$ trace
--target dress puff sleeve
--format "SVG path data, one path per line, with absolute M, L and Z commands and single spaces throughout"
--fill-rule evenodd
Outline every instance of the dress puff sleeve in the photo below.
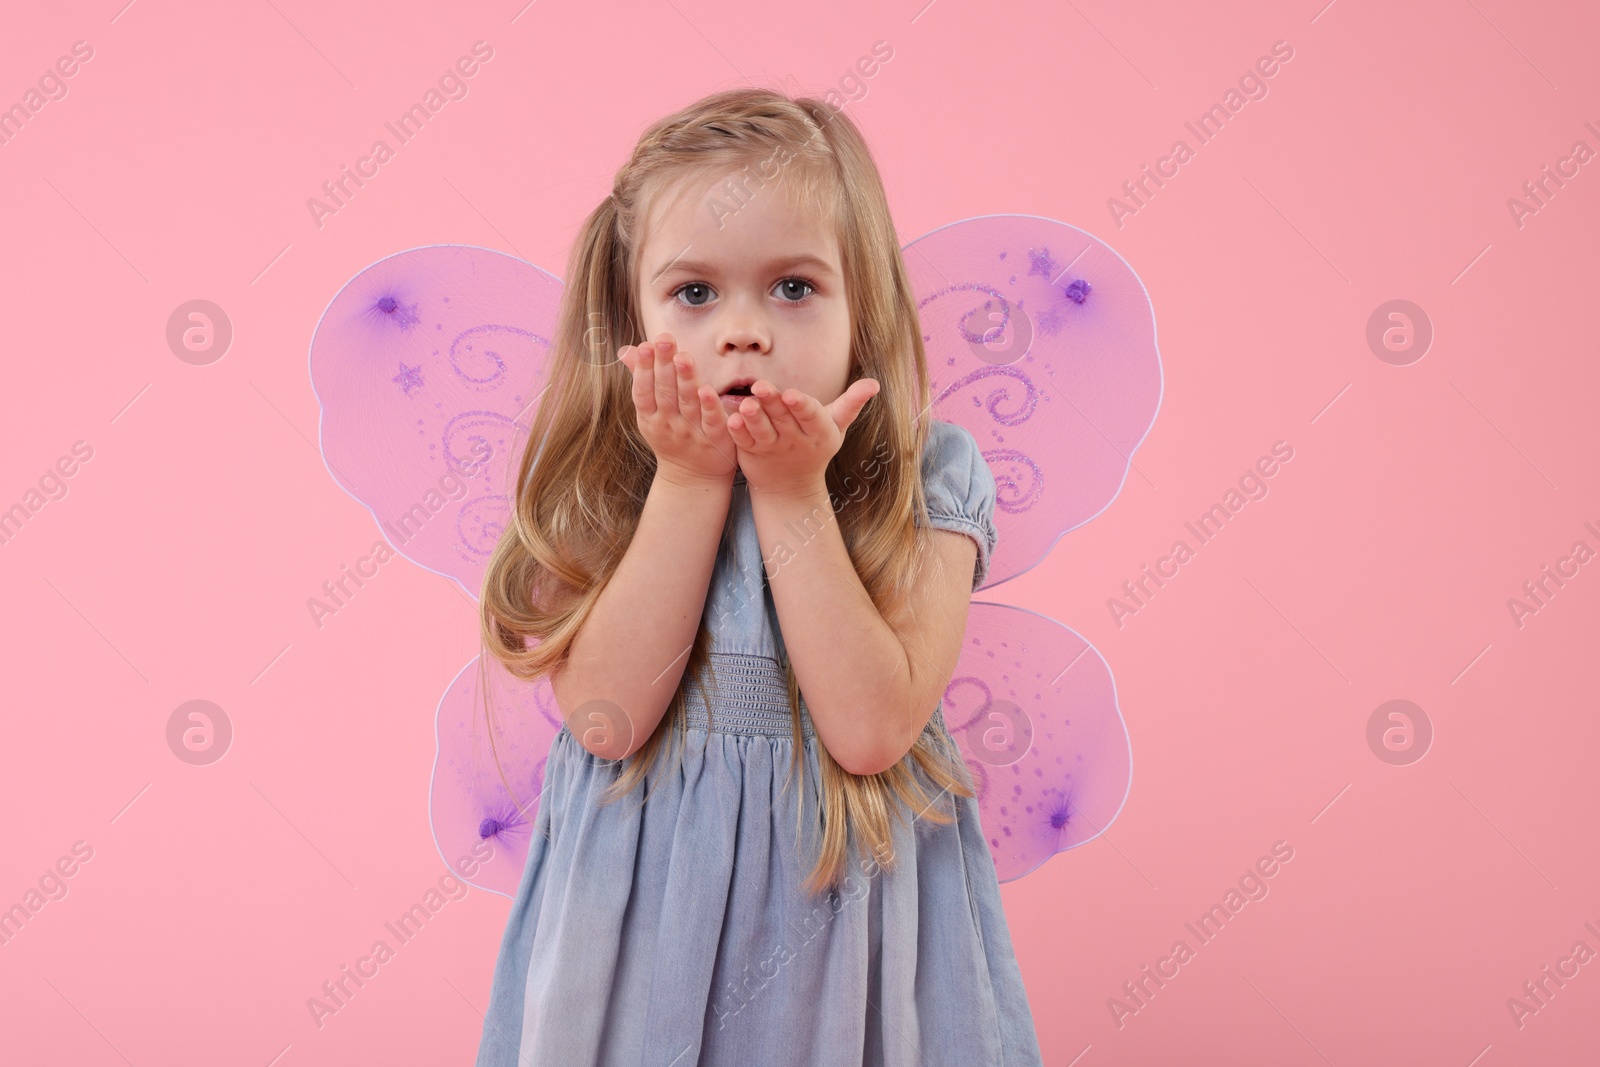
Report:
M 999 536 L 994 522 L 997 493 L 994 477 L 973 436 L 965 428 L 953 423 L 933 419 L 922 458 L 921 470 L 931 527 L 971 536 L 978 548 L 972 588 L 977 590 L 985 581 Z

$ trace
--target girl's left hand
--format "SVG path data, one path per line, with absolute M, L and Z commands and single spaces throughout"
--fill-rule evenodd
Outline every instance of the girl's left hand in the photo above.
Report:
M 738 450 L 738 464 L 752 490 L 777 494 L 810 492 L 825 485 L 824 473 L 827 465 L 842 445 L 844 435 L 868 400 L 877 394 L 881 386 L 874 378 L 859 379 L 833 402 L 825 406 L 814 397 L 792 388 L 781 392 L 763 378 L 752 385 L 752 394 L 728 418 L 727 429 Z

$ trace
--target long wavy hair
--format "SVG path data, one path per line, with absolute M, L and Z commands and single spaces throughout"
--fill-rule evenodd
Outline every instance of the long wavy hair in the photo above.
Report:
M 856 124 L 822 100 L 751 87 L 715 93 L 649 126 L 614 179 L 612 192 L 585 220 L 571 250 L 543 398 L 533 419 L 510 520 L 489 561 L 480 598 L 483 647 L 514 676 L 531 682 L 565 665 L 572 643 L 618 566 L 635 532 L 656 467 L 655 456 L 637 428 L 629 369 L 615 357 L 620 346 L 645 342 L 634 283 L 643 222 L 656 198 L 671 189 L 680 194 L 723 174 L 744 174 L 744 194 L 769 195 L 780 185 L 804 207 L 830 216 L 839 242 L 851 321 L 850 381 L 871 376 L 882 391 L 857 417 L 824 475 L 842 538 L 871 601 L 892 625 L 906 617 L 908 595 L 930 559 L 920 461 L 929 430 L 929 378 L 916 305 L 879 174 Z M 843 770 L 818 739 L 820 848 L 804 889 L 812 894 L 837 885 L 848 867 L 852 838 L 885 871 L 894 868 L 890 820 L 913 816 L 948 825 L 955 813 L 945 794 L 974 796 L 966 766 L 946 730 L 928 728 L 897 765 L 865 777 Z M 603 804 L 622 798 L 647 778 L 671 739 L 681 761 L 690 679 L 701 679 L 701 695 L 715 687 L 706 621 L 702 618 L 677 690 L 657 727 L 602 795 Z M 784 658 L 795 754 L 789 781 L 802 769 L 802 714 L 797 676 Z M 871 470 L 871 484 L 863 494 L 855 472 Z M 574 709 L 562 709 L 570 728 Z

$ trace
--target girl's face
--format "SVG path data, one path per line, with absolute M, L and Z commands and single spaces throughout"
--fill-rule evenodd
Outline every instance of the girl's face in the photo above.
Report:
M 722 396 L 732 384 L 764 379 L 781 389 L 795 388 L 829 405 L 848 385 L 851 325 L 838 243 L 827 220 L 800 213 L 783 185 L 749 183 L 743 207 L 719 186 L 726 178 L 719 177 L 673 201 L 678 189 L 664 189 L 651 208 L 635 281 L 647 341 L 667 331 L 693 364 L 696 385 L 708 385 Z M 735 411 L 738 400 L 723 400 L 724 411 Z

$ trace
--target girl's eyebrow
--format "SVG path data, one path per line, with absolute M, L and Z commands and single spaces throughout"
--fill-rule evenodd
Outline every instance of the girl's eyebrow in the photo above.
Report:
M 759 269 L 768 274 L 801 266 L 805 266 L 820 274 L 833 276 L 835 270 L 828 262 L 810 253 L 779 257 L 762 264 Z M 653 285 L 665 277 L 678 274 L 712 275 L 716 273 L 716 267 L 708 262 L 678 258 L 659 270 L 652 279 Z

